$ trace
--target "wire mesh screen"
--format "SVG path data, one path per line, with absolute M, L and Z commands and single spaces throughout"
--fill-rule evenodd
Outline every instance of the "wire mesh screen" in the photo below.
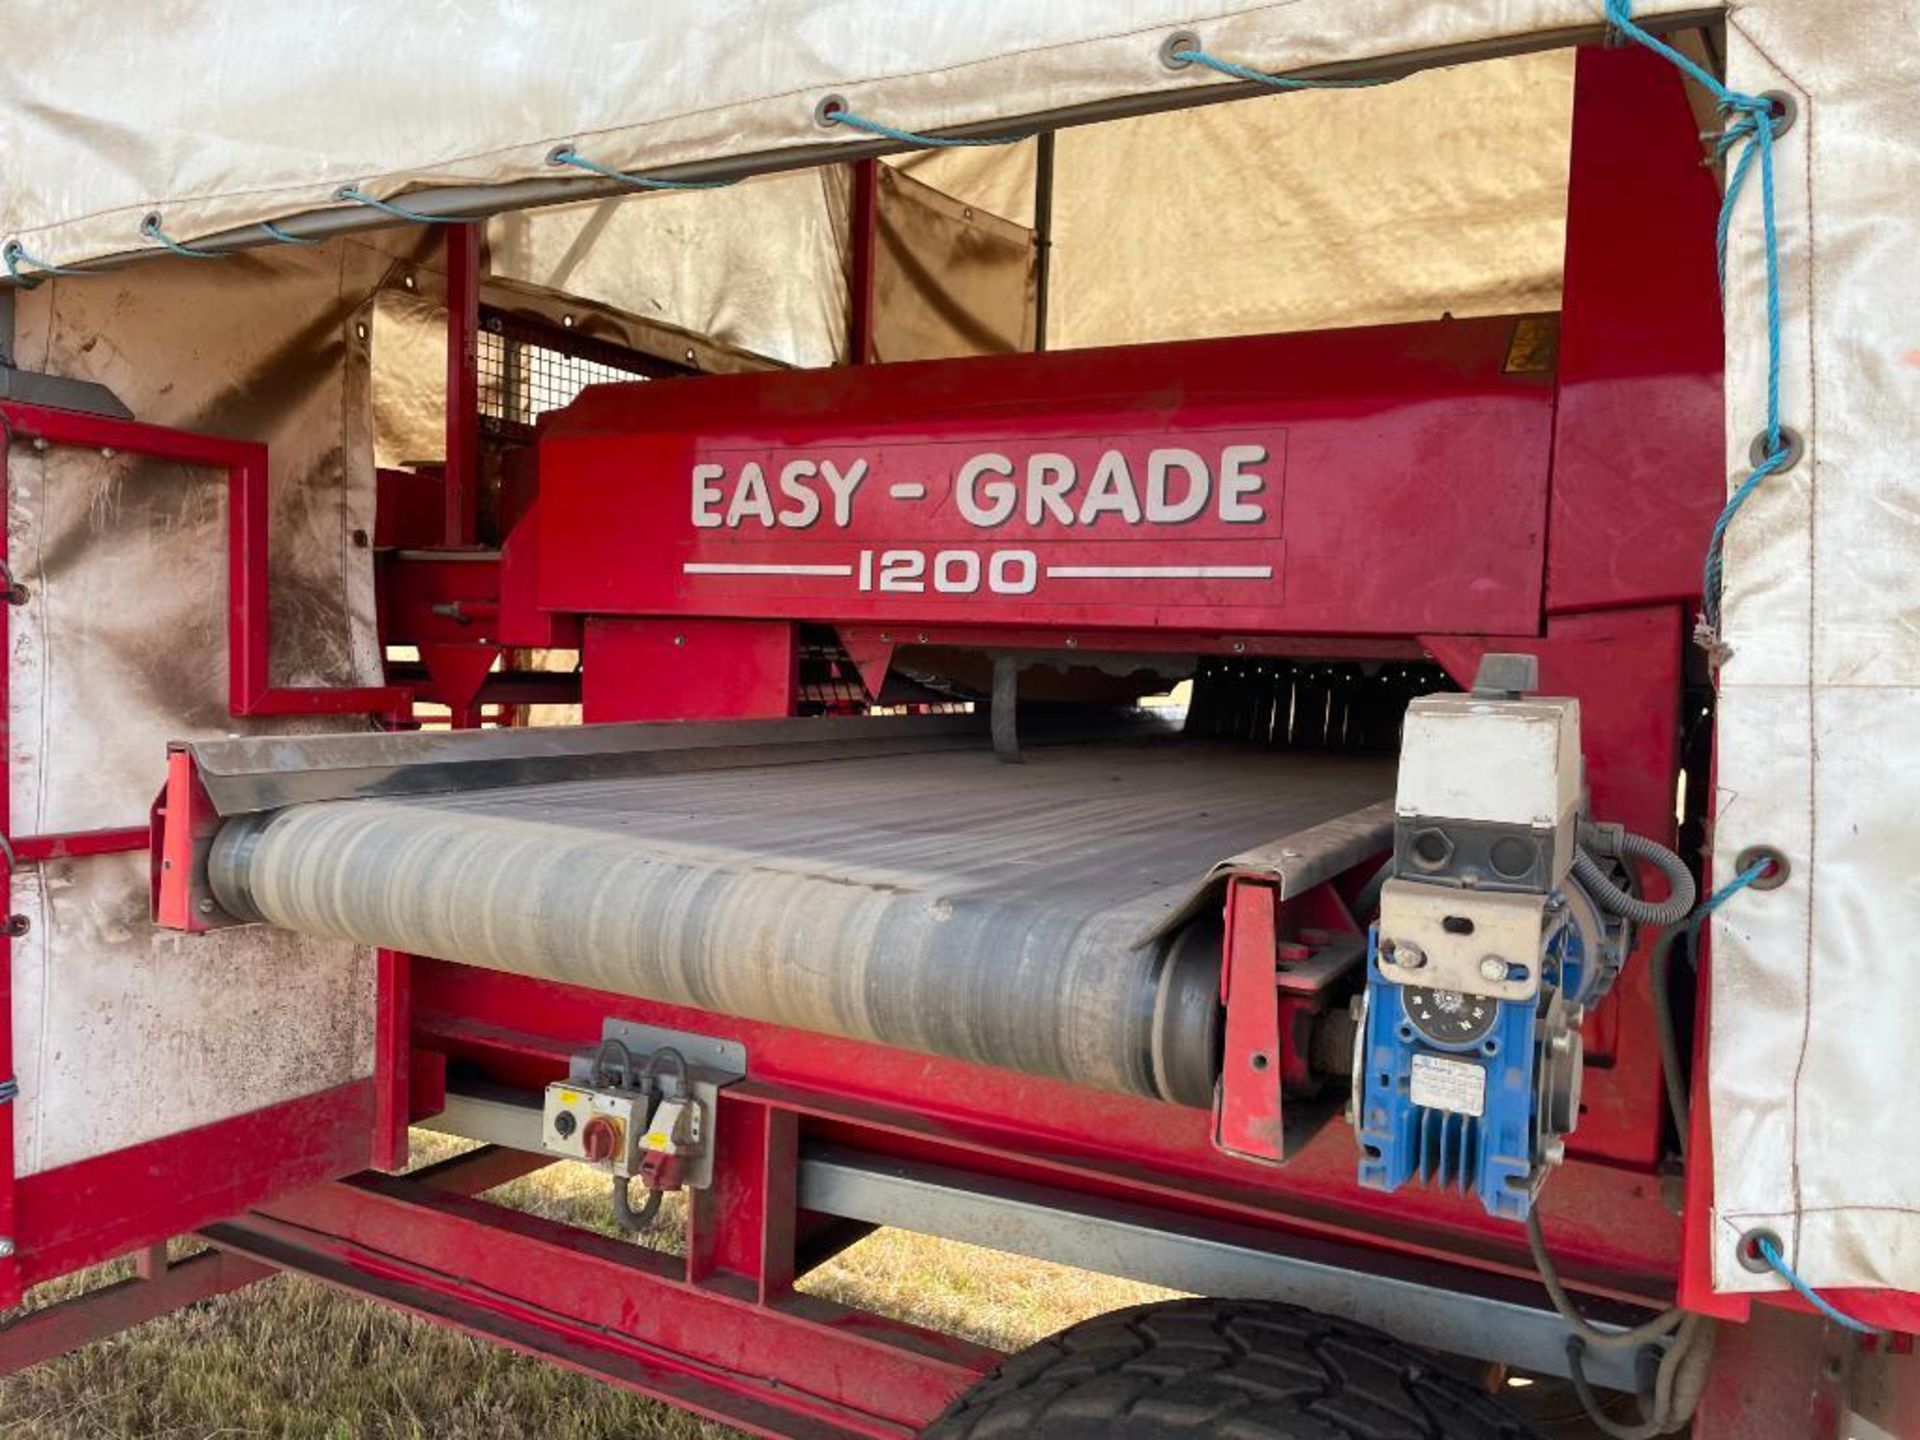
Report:
M 570 404 L 584 388 L 594 384 L 655 378 L 664 373 L 683 373 L 684 369 L 643 354 L 561 330 L 549 330 L 510 316 L 483 314 L 476 354 L 480 415 L 496 428 L 512 432 L 529 431 L 539 416 Z

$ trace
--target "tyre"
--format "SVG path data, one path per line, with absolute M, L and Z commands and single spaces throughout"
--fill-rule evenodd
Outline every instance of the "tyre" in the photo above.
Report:
M 1375 1330 L 1274 1302 L 1198 1299 L 1137 1307 L 1090 1319 L 1013 1356 L 956 1401 L 923 1434 L 926 1440 L 1244 1440 L 1540 1440 L 1540 1432 L 1422 1353 Z

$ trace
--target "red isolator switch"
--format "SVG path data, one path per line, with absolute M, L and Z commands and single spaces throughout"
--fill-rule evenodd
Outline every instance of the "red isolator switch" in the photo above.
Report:
M 612 1159 L 617 1152 L 620 1135 L 618 1124 L 603 1116 L 596 1116 L 587 1122 L 581 1133 L 582 1152 L 589 1161 L 602 1162 Z

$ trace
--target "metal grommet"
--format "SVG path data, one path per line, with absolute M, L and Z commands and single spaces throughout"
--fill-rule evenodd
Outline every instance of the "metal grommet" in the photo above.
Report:
M 1771 868 L 1748 884 L 1754 890 L 1771 890 L 1781 888 L 1787 881 L 1791 872 L 1790 861 L 1784 852 L 1771 845 L 1758 844 L 1748 846 L 1739 852 L 1735 860 L 1735 874 L 1743 874 L 1757 864 L 1766 863 Z
M 1168 35 L 1161 44 L 1158 51 L 1158 59 L 1164 68 L 1177 71 L 1188 67 L 1195 62 L 1178 57 L 1181 51 L 1198 51 L 1201 47 L 1200 37 L 1195 31 L 1181 30 Z
M 836 93 L 831 93 L 822 97 L 816 105 L 814 111 L 814 121 L 817 126 L 828 129 L 839 124 L 839 117 L 847 111 L 848 105 L 844 96 Z
M 1773 136 L 1777 138 L 1791 131 L 1798 119 L 1799 107 L 1796 99 L 1789 93 L 1776 90 L 1762 92 L 1760 98 L 1768 103 L 1771 109 Z
M 1806 453 L 1804 439 L 1798 431 L 1786 426 L 1781 426 L 1780 437 L 1786 459 L 1770 473 L 1781 474 L 1794 469 Z M 1769 453 L 1769 435 L 1764 429 L 1751 442 L 1748 454 L 1749 469 L 1757 469 L 1767 460 Z
M 567 157 L 575 153 L 573 145 L 567 143 L 561 143 L 552 147 L 545 155 L 545 164 L 553 166 L 564 165 L 568 163 Z
M 1737 1243 L 1736 1254 L 1739 1264 L 1748 1271 L 1759 1274 L 1773 1274 L 1773 1267 L 1761 1251 L 1762 1241 L 1777 1254 L 1784 1254 L 1784 1245 L 1778 1233 L 1767 1227 L 1756 1227 L 1743 1233 Z

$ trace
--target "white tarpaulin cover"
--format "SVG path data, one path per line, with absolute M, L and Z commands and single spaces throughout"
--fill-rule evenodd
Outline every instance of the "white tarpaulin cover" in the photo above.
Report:
M 1711 1082 L 1716 1165 L 1715 1277 L 1724 1288 L 1775 1287 L 1733 1259 L 1741 1230 L 1768 1223 L 1812 1284 L 1920 1287 L 1920 1135 L 1900 1087 L 1920 1002 L 1920 969 L 1905 959 L 1920 928 L 1920 726 L 1920 504 L 1913 479 L 1920 415 L 1920 143 L 1910 9 L 1862 0 L 1753 0 L 1729 10 L 1728 78 L 1737 89 L 1794 94 L 1801 120 L 1780 143 L 1780 218 L 1787 265 L 1785 415 L 1810 438 L 1809 458 L 1762 489 L 1734 526 L 1729 547 L 1715 865 L 1723 879 L 1747 843 L 1779 845 L 1794 865 L 1789 885 L 1731 900 L 1716 921 Z M 147 11 L 104 0 L 26 0 L 0 19 L 0 235 L 55 263 L 150 247 L 138 230 L 150 211 L 180 240 L 327 206 L 341 184 L 388 196 L 416 187 L 553 178 L 547 151 L 566 141 L 603 164 L 638 169 L 814 146 L 854 133 L 814 125 L 815 102 L 835 91 L 857 112 L 919 130 L 1004 119 L 1127 95 L 1208 87 L 1215 77 L 1158 63 L 1161 40 L 1190 27 L 1213 52 L 1272 70 L 1441 50 L 1594 25 L 1601 0 L 1297 0 L 1253 6 L 1137 0 L 1029 4 L 585 3 L 569 7 L 276 5 L 188 0 Z M 1162 336 L 1196 256 L 1163 210 L 1150 243 L 1116 235 L 1096 275 L 1060 279 L 1060 295 Z M 1765 337 L 1754 188 L 1735 227 L 1728 295 L 1728 453 L 1737 460 L 1761 426 Z M 1201 317 L 1213 329 L 1249 328 L 1298 313 L 1240 286 L 1253 318 L 1225 306 Z M 1418 107 L 1400 119 L 1415 135 L 1378 137 L 1419 156 L 1438 112 Z M 795 306 L 817 298 L 822 261 L 794 265 Z M 1162 177 L 1115 163 L 1103 184 L 1147 190 Z M 1346 173 L 1331 163 L 1312 193 L 1337 206 Z M 1549 284 L 1530 247 L 1517 293 Z M 1396 283 L 1398 271 L 1351 275 L 1352 290 Z M 1677 0 L 1641 0 L 1640 15 L 1700 8 Z M 564 248 L 530 235 L 528 254 L 564 257 Z M 1317 115 L 1357 96 L 1309 96 Z

